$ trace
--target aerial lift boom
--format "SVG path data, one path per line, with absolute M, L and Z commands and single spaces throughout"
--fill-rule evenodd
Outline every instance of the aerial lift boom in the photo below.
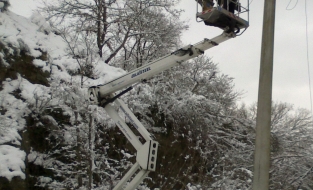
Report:
M 183 62 L 203 54 L 207 50 L 218 45 L 223 42 L 235 37 L 237 32 L 229 30 L 210 40 L 206 39 L 193 45 L 189 45 L 175 51 L 156 60 L 144 65 L 102 85 L 93 86 L 88 89 L 89 97 L 89 101 L 93 104 L 103 107 L 110 117 L 114 120 L 116 124 L 128 140 L 134 147 L 137 151 L 136 162 L 118 183 L 113 190 L 134 190 L 151 171 L 155 171 L 157 158 L 158 142 L 153 140 L 151 135 L 119 97 L 131 90 L 135 85 L 152 77 L 157 74 Z M 222 15 L 222 18 L 225 18 L 224 10 L 220 8 L 214 8 L 196 15 L 208 23 L 215 23 L 215 27 L 224 28 L 215 22 L 220 22 L 216 15 Z M 239 29 L 246 28 L 250 25 L 246 22 L 238 17 L 233 17 L 233 14 L 229 14 L 229 18 L 233 19 Z M 122 114 L 140 134 L 144 140 L 140 141 L 139 139 L 127 124 L 125 120 L 120 114 Z
M 115 122 L 119 128 L 137 151 L 136 163 L 133 166 L 119 183 L 115 186 L 114 190 L 121 190 L 119 189 L 131 190 L 135 189 L 143 179 L 147 176 L 150 171 L 155 171 L 158 145 L 158 142 L 153 140 L 150 134 L 125 104 L 117 97 L 119 97 L 126 92 L 132 89 L 132 85 L 146 79 L 148 79 L 155 75 L 176 65 L 205 53 L 204 51 L 218 45 L 223 42 L 235 37 L 234 33 L 224 33 L 212 39 L 213 40 L 206 39 L 194 45 L 188 45 L 154 61 L 129 72 L 124 75 L 113 80 L 103 85 L 90 87 L 88 90 L 89 96 L 89 100 L 92 104 L 96 104 L 103 107 L 108 114 Z M 141 143 L 136 135 L 132 131 L 117 111 L 116 106 L 126 116 L 131 123 L 145 139 L 145 143 Z M 129 183 L 124 189 L 124 187 L 128 180 L 137 172 L 136 176 Z M 114 93 L 127 87 L 129 87 L 116 95 Z
M 206 39 L 194 45 L 189 45 L 183 48 L 177 50 L 171 53 L 145 65 L 131 71 L 105 84 L 91 87 L 89 89 L 89 99 L 91 103 L 96 104 L 104 104 L 109 103 L 110 99 L 107 96 L 122 89 L 130 86 L 134 84 L 143 80 L 148 79 L 155 75 L 176 65 L 183 62 L 198 56 L 204 53 L 204 51 L 209 49 L 231 38 L 236 36 L 232 33 L 224 33 L 210 40 Z

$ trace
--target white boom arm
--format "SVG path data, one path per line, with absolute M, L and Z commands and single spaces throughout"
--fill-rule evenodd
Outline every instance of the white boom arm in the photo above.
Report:
M 233 33 L 224 33 L 220 35 L 212 39 L 213 40 L 206 39 L 194 45 L 189 45 L 185 47 L 173 52 L 154 61 L 144 65 L 125 74 L 103 85 L 95 86 L 89 88 L 89 99 L 91 103 L 97 104 L 101 103 L 99 101 L 111 94 L 117 91 L 130 86 L 135 83 L 145 79 L 147 79 L 182 62 L 193 58 L 199 55 L 204 53 L 204 51 L 209 49 L 227 40 L 236 37 Z
M 134 190 L 139 184 L 148 174 L 151 171 L 155 171 L 156 167 L 156 160 L 157 156 L 158 142 L 154 141 L 149 133 L 146 129 L 139 121 L 131 111 L 118 97 L 125 93 L 126 91 L 123 92 L 114 97 L 114 93 L 130 86 L 136 83 L 149 78 L 178 64 L 203 54 L 205 50 L 209 49 L 227 40 L 235 37 L 234 33 L 224 33 L 210 40 L 206 39 L 194 45 L 189 45 L 171 53 L 152 62 L 131 71 L 126 74 L 111 81 L 103 85 L 90 87 L 88 90 L 90 103 L 102 106 L 108 114 L 116 123 L 119 128 L 135 148 L 137 151 L 136 162 L 115 187 L 114 190 L 119 190 L 123 189 L 130 190 Z M 128 126 L 123 118 L 119 114 L 115 106 L 119 109 L 144 138 L 145 142 L 141 143 L 137 137 Z M 137 173 L 127 185 L 125 188 L 126 184 L 137 171 Z M 114 107 L 111 103 L 114 103 Z

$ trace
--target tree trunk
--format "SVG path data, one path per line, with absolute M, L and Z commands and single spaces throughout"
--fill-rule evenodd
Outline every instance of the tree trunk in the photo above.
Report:
M 93 164 L 94 160 L 93 155 L 93 141 L 94 133 L 93 124 L 92 120 L 93 120 L 92 114 L 89 114 L 89 130 L 88 139 L 89 143 L 88 141 L 89 151 L 89 167 L 88 174 L 89 178 L 88 185 L 88 189 L 90 190 L 92 189 L 93 179 Z
M 78 126 L 78 112 L 75 111 L 75 125 L 77 128 L 76 127 L 77 143 L 76 154 L 78 166 L 77 164 L 77 178 L 78 188 L 82 186 L 83 185 L 81 171 L 81 164 L 82 160 L 81 155 L 81 140 L 82 142 L 80 135 L 80 130 Z

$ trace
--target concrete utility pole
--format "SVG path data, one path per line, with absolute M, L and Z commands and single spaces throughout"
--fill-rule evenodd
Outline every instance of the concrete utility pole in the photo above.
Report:
M 262 41 L 261 58 L 260 68 L 259 85 L 257 114 L 256 129 L 256 139 L 254 161 L 254 171 L 253 186 L 253 190 L 269 190 L 269 180 L 270 158 L 270 150 L 271 112 L 272 90 L 273 63 L 274 41 L 275 12 L 276 0 L 265 0 L 264 6 L 263 25 Z

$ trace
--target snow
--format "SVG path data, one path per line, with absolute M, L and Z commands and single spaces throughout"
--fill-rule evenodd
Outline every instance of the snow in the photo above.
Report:
M 19 130 L 23 129 L 25 124 L 25 120 L 22 118 L 28 111 L 26 108 L 27 104 L 21 100 L 20 99 L 16 99 L 11 93 L 18 88 L 19 84 L 18 80 L 12 80 L 14 81 L 7 82 L 3 82 L 4 89 L 0 93 L 0 101 L 2 106 L 7 110 L 4 115 L 0 116 L 4 118 L 0 121 L 0 128 L 4 129 L 4 131 L 1 136 L 0 138 L 0 142 L 6 142 L 19 140 L 20 138 L 18 134 L 17 134 L 15 130 Z M 8 139 L 8 138 L 8 136 L 14 137 L 16 138 Z M 7 135 L 5 132 L 9 132 Z M 4 138 L 8 140 L 5 141 Z
M 49 33 L 52 31 L 50 26 L 46 21 L 44 17 L 39 13 L 38 12 L 34 12 L 31 16 L 30 18 L 32 23 L 36 24 L 38 26 L 39 26 L 38 32 L 39 31 Z
M 40 183 L 44 183 L 44 184 L 52 181 L 52 179 L 48 177 L 44 177 L 40 176 L 39 181 Z
M 0 144 L 3 144 L 8 142 L 12 144 L 13 145 L 20 145 L 22 144 L 18 141 L 22 139 L 21 138 L 16 129 L 9 128 L 5 128 L 3 127 L 7 125 L 3 125 L 8 123 L 3 123 L 8 121 L 9 120 L 4 117 L 0 117 L 1 121 L 0 122 L 1 128 L 0 130 L 5 132 L 1 133 L 3 134 L 0 134 Z M 4 121 L 4 122 L 2 121 L 3 119 Z
M 187 189 L 190 190 L 202 190 L 201 186 L 199 185 L 191 185 L 189 182 L 187 185 Z
M 130 153 L 127 153 L 123 150 L 121 150 L 121 152 L 125 157 L 129 159 L 130 158 L 134 156 L 135 155 L 128 154 Z
M 32 162 L 33 164 L 43 166 L 45 161 L 46 161 L 46 158 L 47 157 L 48 157 L 47 155 L 34 151 L 32 151 L 28 154 L 27 159 L 28 157 L 28 162 Z M 50 161 L 48 160 L 47 160 L 48 163 Z
M 42 70 L 50 73 L 50 88 L 39 84 L 33 84 L 19 74 L 15 80 L 8 78 L 2 83 L 2 89 L 0 92 L 0 108 L 2 112 L 0 115 L 0 176 L 10 180 L 14 177 L 26 178 L 24 172 L 25 166 L 24 162 L 27 155 L 29 160 L 35 160 L 37 164 L 42 164 L 44 155 L 39 155 L 35 152 L 31 152 L 28 156 L 24 151 L 19 148 L 22 139 L 19 132 L 25 130 L 26 124 L 25 117 L 30 113 L 38 111 L 36 106 L 36 101 L 52 101 L 50 102 L 58 106 L 58 101 L 51 99 L 49 92 L 68 93 L 66 96 L 78 98 L 80 103 L 81 96 L 86 96 L 87 92 L 87 88 L 80 89 L 80 95 L 75 94 L 73 89 L 68 89 L 67 85 L 61 86 L 60 81 L 68 83 L 80 83 L 80 76 L 70 76 L 67 71 L 70 70 L 78 70 L 79 66 L 74 58 L 68 55 L 67 46 L 61 36 L 55 34 L 49 25 L 41 15 L 35 12 L 29 19 L 17 15 L 9 11 L 4 12 L 0 12 L 0 40 L 8 49 L 9 53 L 13 55 L 16 50 L 23 50 L 29 55 L 35 58 L 33 64 Z M 97 75 L 97 80 L 87 79 L 84 83 L 85 87 L 102 84 L 111 80 L 121 75 L 126 74 L 124 70 L 106 65 L 102 59 L 98 57 L 94 62 Z M 42 56 L 42 52 L 47 52 L 48 61 L 44 61 L 38 58 Z M 73 137 L 65 133 L 65 141 L 70 144 Z M 5 65 L 10 66 L 4 59 L 4 53 L 0 51 L 0 58 Z M 44 116 L 54 124 L 57 122 L 48 116 Z M 42 182 L 52 181 L 48 178 L 42 178 Z M 18 89 L 20 97 L 13 95 Z M 132 155 L 125 153 L 125 157 L 132 157 Z
M 25 166 L 24 162 L 26 154 L 22 151 L 17 148 L 7 145 L 0 145 L 0 176 L 4 176 L 5 177 L 9 180 L 11 181 L 13 177 L 18 176 L 22 178 L 23 179 L 25 179 L 25 175 L 23 172 L 24 168 L 25 170 Z
M 42 67 L 46 66 L 46 62 L 43 61 L 39 59 L 35 59 L 34 61 L 33 59 L 33 64 L 37 66 L 42 68 Z

